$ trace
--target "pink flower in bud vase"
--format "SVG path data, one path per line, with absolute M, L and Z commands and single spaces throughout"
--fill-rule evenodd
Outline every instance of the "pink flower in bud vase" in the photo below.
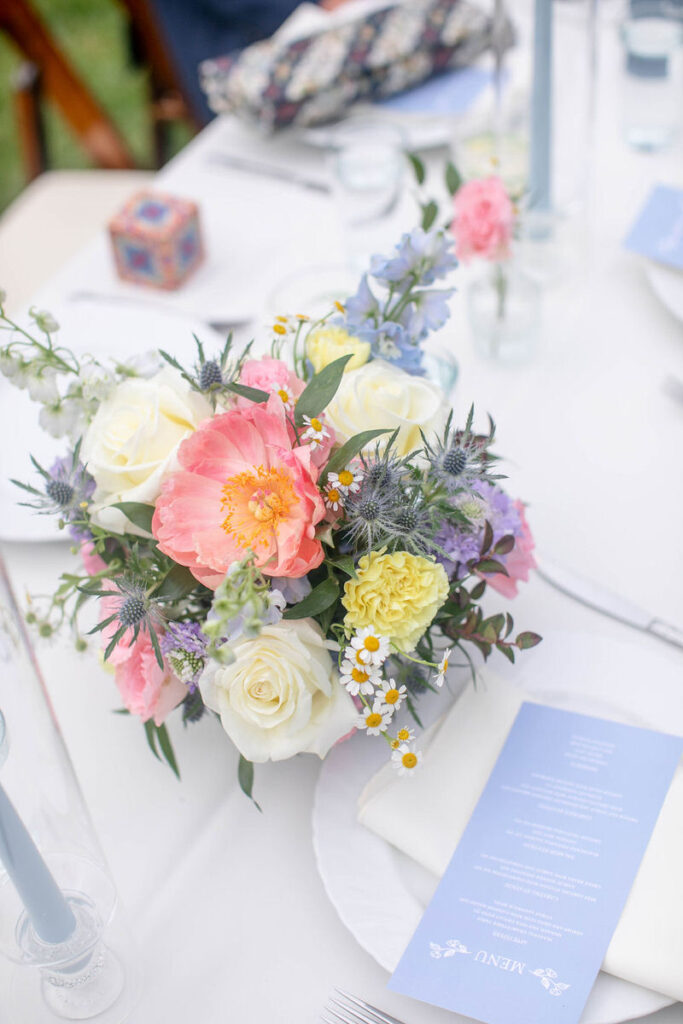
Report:
M 491 587 L 506 598 L 514 598 L 518 592 L 517 581 L 528 581 L 530 569 L 537 568 L 533 553 L 535 545 L 531 532 L 525 516 L 524 506 L 521 501 L 515 501 L 514 506 L 520 514 L 521 532 L 516 536 L 514 548 L 502 559 L 509 576 L 499 573 L 483 576 Z
M 504 260 L 510 255 L 510 244 L 514 222 L 514 208 L 503 183 L 497 176 L 469 181 L 460 187 L 454 196 L 454 215 L 452 230 L 456 240 L 456 252 L 458 259 L 467 262 L 476 257 L 491 261 Z

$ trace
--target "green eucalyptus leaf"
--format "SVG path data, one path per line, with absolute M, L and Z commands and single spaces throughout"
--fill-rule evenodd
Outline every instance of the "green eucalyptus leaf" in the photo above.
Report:
M 346 555 L 330 560 L 330 563 L 350 577 L 355 576 L 356 572 L 354 559 L 351 555 Z
M 426 178 L 426 170 L 423 162 L 415 153 L 408 153 L 407 156 L 412 166 L 418 185 L 423 185 Z
M 326 466 L 322 482 L 326 479 L 330 472 L 338 473 L 346 467 L 356 455 L 360 453 L 366 446 L 379 436 L 391 432 L 387 429 L 377 429 L 364 431 L 352 436 L 340 449 L 333 454 Z
M 163 755 L 166 761 L 178 779 L 180 779 L 180 774 L 173 748 L 165 724 L 159 726 L 155 726 L 157 739 Z
M 177 564 L 167 574 L 154 594 L 155 597 L 173 602 L 178 601 L 187 596 L 198 586 L 198 581 L 186 567 Z
M 252 801 L 257 809 L 261 812 L 261 808 L 252 795 L 254 778 L 254 764 L 240 754 L 238 769 L 238 780 L 240 787 L 245 795 Z
M 514 650 L 510 647 L 502 643 L 495 645 L 499 651 L 513 664 L 515 663 L 515 659 Z
M 351 352 L 330 363 L 319 372 L 313 376 L 302 393 L 297 400 L 295 412 L 297 424 L 302 425 L 304 416 L 317 417 L 331 401 L 338 389 L 341 382 L 346 365 L 352 357 Z
M 497 542 L 493 550 L 494 554 L 499 555 L 507 555 L 515 547 L 515 538 L 511 535 L 507 535 Z
M 338 598 L 340 589 L 338 581 L 331 576 L 321 582 L 301 601 L 286 610 L 283 615 L 283 619 L 298 619 L 315 616 L 334 604 Z
M 452 161 L 448 161 L 445 172 L 445 180 L 447 188 L 451 196 L 455 195 L 455 194 L 462 185 L 462 177 Z
M 228 390 L 255 403 L 260 403 L 267 402 L 270 397 L 268 393 L 260 389 L 254 388 L 234 382 L 227 384 L 227 390 Z
M 422 220 L 421 225 L 424 231 L 428 231 L 433 225 L 438 214 L 438 205 L 434 200 L 430 200 L 429 202 L 421 206 L 422 214 Z
M 137 502 L 121 502 L 112 505 L 111 507 L 119 509 L 126 517 L 132 523 L 140 529 L 151 535 L 151 525 L 155 509 L 153 505 Z

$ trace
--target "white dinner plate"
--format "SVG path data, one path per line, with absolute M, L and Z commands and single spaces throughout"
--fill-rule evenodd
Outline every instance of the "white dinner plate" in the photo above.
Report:
M 650 285 L 658 298 L 674 317 L 683 322 L 683 272 L 660 264 L 648 261 L 646 265 L 646 275 Z
M 374 773 L 387 761 L 386 744 L 373 742 L 364 734 L 358 734 L 333 749 L 324 761 L 318 781 L 312 817 L 314 847 L 318 869 L 328 895 L 343 923 L 367 952 L 387 971 L 392 972 L 414 931 L 438 882 L 435 877 L 356 821 L 358 796 Z M 529 694 L 542 702 L 577 712 L 618 719 L 630 724 L 678 732 L 683 726 L 683 714 L 675 694 L 679 691 L 681 662 L 668 657 L 653 644 L 601 639 L 596 636 L 558 632 L 546 637 L 538 648 L 521 656 L 515 666 L 497 663 L 496 672 L 520 685 Z M 674 1000 L 600 972 L 585 1008 L 580 1024 L 612 1024 L 640 1017 L 672 1004 Z M 431 724 L 444 710 L 443 694 L 427 694 L 417 708 L 425 725 Z M 451 677 L 451 688 L 458 692 L 468 681 L 462 672 Z
M 52 306 L 50 310 L 61 326 L 54 341 L 78 352 L 125 359 L 158 348 L 163 348 L 191 365 L 196 354 L 193 332 L 212 350 L 223 344 L 223 339 L 211 328 L 186 316 L 140 306 L 79 301 Z M 39 515 L 17 503 L 23 500 L 21 491 L 10 482 L 12 478 L 36 485 L 37 475 L 29 462 L 30 453 L 43 465 L 49 467 L 56 457 L 64 454 L 68 446 L 66 439 L 54 440 L 41 430 L 38 420 L 40 406 L 30 400 L 26 392 L 17 390 L 4 377 L 0 376 L 0 498 L 0 539 L 8 541 L 50 541 L 68 539 L 66 533 L 59 531 L 53 516 Z M 17 322 L 28 327 L 28 318 L 20 317 Z

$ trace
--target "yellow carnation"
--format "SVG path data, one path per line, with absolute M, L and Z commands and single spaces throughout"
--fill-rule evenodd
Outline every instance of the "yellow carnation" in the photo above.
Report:
M 306 353 L 311 362 L 316 373 L 320 372 L 325 366 L 347 354 L 351 353 L 352 357 L 346 365 L 345 372 L 358 368 L 366 363 L 370 355 L 371 347 L 369 342 L 365 342 L 356 337 L 351 335 L 343 328 L 336 326 L 324 326 L 312 331 L 307 338 L 306 347 Z
M 380 634 L 389 637 L 399 650 L 406 652 L 412 651 L 450 592 L 448 578 L 443 566 L 432 560 L 403 551 L 387 554 L 381 551 L 364 556 L 359 560 L 356 577 L 345 584 L 342 602 L 347 611 L 344 622 L 347 627 L 355 629 L 371 626 Z

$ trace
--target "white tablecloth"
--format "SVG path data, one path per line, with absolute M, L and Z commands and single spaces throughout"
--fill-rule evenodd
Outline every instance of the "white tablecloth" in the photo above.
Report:
M 120 704 L 113 684 L 91 657 L 80 658 L 62 640 L 37 651 L 79 778 L 141 949 L 146 971 L 146 991 L 132 1024 L 313 1022 L 333 985 L 364 996 L 410 1024 L 445 1024 L 455 1017 L 385 992 L 386 977 L 337 919 L 316 872 L 310 834 L 310 812 L 318 765 L 311 756 L 256 768 L 256 793 L 265 813 L 259 814 L 240 792 L 236 780 L 236 756 L 217 723 L 209 720 L 187 729 L 173 722 L 171 732 L 183 775 L 182 783 L 151 757 L 138 724 L 109 712 Z M 534 363 L 514 371 L 476 360 L 461 300 L 447 331 L 462 367 L 455 400 L 461 419 L 473 400 L 481 416 L 489 408 L 495 415 L 511 488 L 530 502 L 529 516 L 541 551 L 605 583 L 670 621 L 683 623 L 683 547 L 681 543 L 683 408 L 661 392 L 665 374 L 683 375 L 683 331 L 650 293 L 637 260 L 619 247 L 628 226 L 655 180 L 681 185 L 681 149 L 655 159 L 626 150 L 613 115 L 613 92 L 602 90 L 595 245 L 582 278 L 546 295 L 542 347 Z M 339 260 L 340 238 L 334 205 L 326 196 L 210 164 L 206 154 L 235 147 L 236 127 L 227 122 L 213 124 L 160 175 L 160 184 L 172 191 L 200 198 L 212 255 L 220 254 L 226 302 L 257 313 L 274 286 L 296 268 Z M 555 625 L 612 636 L 624 635 L 624 628 L 597 616 L 534 580 L 523 592 L 514 611 L 519 626 L 540 631 Z M 67 562 L 64 545 L 4 545 L 2 552 L 20 600 L 26 588 L 45 593 Z M 658 1024 L 682 1024 L 683 1005 L 656 1014 Z M 657 687 L 657 679 L 624 679 L 624 687 Z M 0 1000 L 0 1022 L 10 1021 Z

